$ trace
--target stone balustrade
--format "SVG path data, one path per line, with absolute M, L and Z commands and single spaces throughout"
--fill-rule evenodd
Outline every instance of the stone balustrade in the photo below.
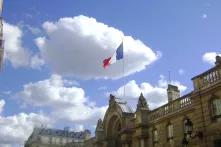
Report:
M 150 120 L 152 121 L 159 118 L 164 117 L 166 115 L 168 115 L 174 112 L 176 112 L 187 107 L 191 106 L 192 104 L 192 100 L 190 96 L 190 94 L 189 94 L 170 102 L 171 103 L 168 103 L 150 112 L 149 117 Z
M 202 81 L 202 86 L 208 86 L 208 85 L 218 81 L 219 79 L 220 81 L 220 73 L 218 69 L 215 70 L 215 69 L 211 71 L 201 77 Z
M 194 89 L 197 90 L 201 89 L 208 88 L 208 87 L 213 85 L 220 81 L 221 81 L 221 70 L 220 66 L 217 66 L 205 72 L 204 73 L 197 76 L 192 79 L 194 84 Z

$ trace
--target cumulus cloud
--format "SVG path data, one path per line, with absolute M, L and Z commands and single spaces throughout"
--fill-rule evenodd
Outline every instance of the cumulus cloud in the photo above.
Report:
M 0 146 L 2 145 L 21 146 L 23 145 L 25 140 L 27 140 L 27 139 L 33 130 L 34 126 L 39 126 L 44 123 L 49 124 L 49 119 L 42 115 L 37 114 L 33 113 L 28 114 L 24 113 L 19 113 L 19 114 L 11 116 L 5 117 L 0 116 L 0 131 L 1 129 L 0 136 Z
M 37 54 L 35 55 L 31 58 L 30 64 L 31 68 L 36 69 L 40 69 L 45 63 L 43 59 Z
M 5 44 L 4 43 L 5 50 L 4 59 L 12 64 L 12 66 L 16 68 L 21 67 L 30 67 L 35 69 L 39 69 L 44 63 L 43 59 L 41 59 L 40 55 L 37 55 L 31 56 L 31 54 L 28 49 L 26 49 L 23 45 L 22 36 L 23 38 L 23 31 L 18 26 L 10 24 L 6 22 L 4 22 L 3 25 L 4 28 L 3 29 Z
M 92 102 L 86 97 L 83 89 L 78 87 L 70 86 L 69 82 L 65 79 L 58 75 L 54 74 L 48 79 L 47 79 L 33 83 L 26 84 L 21 92 L 17 93 L 16 97 L 21 99 L 27 105 L 32 105 L 32 106 L 48 108 L 50 111 L 50 116 L 56 121 L 67 121 L 77 125 L 80 124 L 88 124 L 88 126 L 96 124 L 97 119 L 102 118 L 107 108 L 107 106 L 100 107 L 96 106 L 96 103 Z
M 217 55 L 221 56 L 221 54 L 216 52 L 207 52 L 202 56 L 202 60 L 206 63 L 210 63 L 208 64 L 214 65 L 216 59 L 215 59 Z
M 24 84 L 24 89 L 23 91 L 19 93 L 19 97 L 23 99 L 26 103 L 37 106 L 50 106 L 58 108 L 59 107 L 63 108 L 69 105 L 71 106 L 75 104 L 80 104 L 85 102 L 87 100 L 84 96 L 84 90 L 80 88 L 74 87 L 64 87 L 64 82 L 61 76 L 57 75 L 52 75 L 50 78 L 42 81 L 39 81 L 35 83 L 29 83 L 25 85 Z
M 0 115 L 2 113 L 4 105 L 5 105 L 5 102 L 2 98 L 0 101 Z
M 126 84 L 125 85 L 125 96 L 124 93 L 124 86 L 121 87 L 117 90 L 110 93 L 112 93 L 118 97 L 123 98 L 125 98 L 135 109 L 136 107 L 138 97 L 139 98 L 141 91 L 145 97 L 146 98 L 151 109 L 153 109 L 167 103 L 167 87 L 168 83 L 163 75 L 161 75 L 157 85 L 156 86 L 149 84 L 151 83 L 146 82 L 140 83 L 142 84 L 137 84 L 135 80 L 130 81 Z M 181 93 L 185 91 L 188 88 L 180 83 L 181 82 L 175 81 L 171 81 L 171 84 L 178 86 L 179 90 L 180 88 Z
M 21 20 L 21 22 L 20 20 L 18 24 L 17 24 L 19 28 L 23 30 L 25 32 L 29 32 L 33 34 L 34 36 L 38 36 L 41 35 L 41 29 L 37 27 L 35 27 L 31 25 L 25 23 L 25 22 Z
M 14 67 L 16 67 L 27 66 L 29 63 L 29 59 L 30 57 L 28 51 L 27 53 L 27 49 L 24 48 L 22 44 L 22 38 L 23 34 L 21 29 L 17 26 L 4 22 L 3 25 L 3 30 L 5 42 L 5 59 L 9 60 Z
M 29 136 L 33 130 L 34 127 L 36 126 L 40 126 L 43 124 L 51 125 L 50 119 L 45 116 L 42 114 L 29 113 L 29 114 L 24 113 L 20 113 L 15 115 L 9 116 L 1 116 L 0 114 L 0 146 L 19 147 L 23 146 L 25 141 Z M 2 101 L 3 103 L 2 110 L 5 103 L 3 100 L 0 100 L 0 106 Z
M 81 15 L 71 18 L 62 18 L 55 22 L 50 22 L 48 21 L 43 24 L 43 28 L 47 35 L 47 36 L 37 38 L 36 43 L 40 50 L 41 54 L 44 59 L 52 68 L 56 72 L 63 75 L 69 75 L 87 79 L 96 78 L 120 78 L 122 75 L 122 60 L 112 66 L 108 69 L 104 70 L 102 67 L 102 61 L 106 58 L 112 55 L 117 47 L 121 42 L 123 37 L 124 46 L 125 68 L 125 75 L 129 75 L 135 72 L 143 70 L 150 64 L 157 60 L 160 56 L 147 46 L 141 41 L 134 38 L 130 36 L 125 36 L 123 32 L 115 28 L 109 26 L 100 22 L 93 18 Z

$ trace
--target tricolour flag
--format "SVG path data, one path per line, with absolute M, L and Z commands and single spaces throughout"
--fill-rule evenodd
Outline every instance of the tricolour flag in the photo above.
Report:
M 110 57 L 104 60 L 103 61 L 103 67 L 105 68 L 109 66 L 109 65 L 114 63 L 118 60 L 124 59 L 123 58 L 123 41 L 119 46 L 114 54 Z

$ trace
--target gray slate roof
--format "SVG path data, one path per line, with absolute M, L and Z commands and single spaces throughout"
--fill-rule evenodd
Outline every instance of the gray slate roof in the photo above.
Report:
M 44 135 L 48 136 L 67 137 L 75 139 L 84 139 L 85 135 L 86 134 L 90 134 L 92 133 L 88 130 L 83 131 L 79 132 L 68 131 L 66 130 L 52 129 L 40 128 L 39 131 L 39 133 L 37 134 L 41 135 L 45 136 Z

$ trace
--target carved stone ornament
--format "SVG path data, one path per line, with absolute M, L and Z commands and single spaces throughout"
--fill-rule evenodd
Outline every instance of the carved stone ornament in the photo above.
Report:
M 142 93 L 141 94 L 139 98 L 137 106 L 137 110 L 145 109 L 149 110 L 148 105 L 145 98 L 144 97 Z
M 97 123 L 96 131 L 97 130 L 103 130 L 103 124 L 101 119 L 99 119 Z
M 109 106 L 111 106 L 116 103 L 115 98 L 115 96 L 111 94 L 110 93 Z

